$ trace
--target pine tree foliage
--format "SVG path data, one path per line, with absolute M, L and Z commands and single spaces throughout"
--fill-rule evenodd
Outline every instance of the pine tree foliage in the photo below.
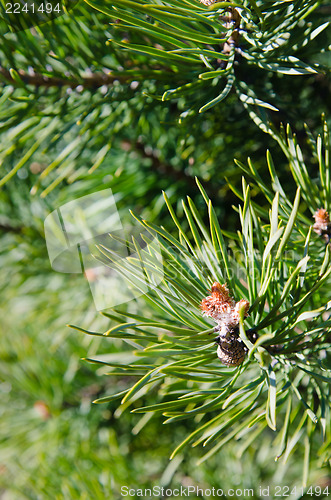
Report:
M 176 456 L 188 443 L 207 446 L 208 450 L 201 458 L 200 463 L 219 451 L 230 439 L 239 441 L 242 452 L 269 427 L 275 434 L 271 444 L 275 459 L 286 461 L 296 447 L 304 447 L 303 484 L 307 483 L 310 456 L 318 455 L 320 467 L 327 467 L 329 459 L 330 429 L 330 402 L 328 397 L 330 380 L 330 355 L 328 351 L 331 328 L 329 292 L 331 283 L 330 248 L 312 230 L 312 215 L 317 207 L 330 207 L 330 170 L 327 126 L 324 122 L 324 139 L 318 138 L 313 151 L 319 158 L 319 180 L 313 184 L 292 133 L 288 127 L 286 138 L 280 138 L 290 158 L 291 171 L 298 190 L 294 200 L 288 198 L 279 181 L 270 153 L 266 154 L 271 180 L 265 184 L 250 161 L 241 167 L 253 180 L 249 183 L 243 177 L 242 192 L 237 193 L 241 201 L 236 209 L 242 228 L 236 233 L 222 230 L 210 200 L 201 184 L 197 181 L 208 215 L 208 226 L 190 198 L 182 202 L 189 229 L 185 230 L 164 193 L 165 200 L 178 233 L 177 239 L 164 228 L 139 219 L 144 229 L 159 237 L 163 258 L 158 265 L 153 257 L 155 250 L 152 239 L 145 238 L 146 247 L 140 248 L 134 239 L 129 243 L 141 258 L 128 258 L 125 263 L 116 260 L 110 246 L 100 245 L 98 258 L 105 264 L 132 278 L 132 285 L 144 280 L 141 265 L 150 281 L 150 291 L 144 298 L 151 314 L 147 317 L 119 308 L 104 315 L 112 320 L 112 325 L 105 333 L 85 332 L 89 334 L 121 339 L 134 349 L 127 351 L 129 362 L 122 363 L 95 358 L 88 361 L 109 366 L 109 376 L 133 376 L 136 381 L 124 391 L 97 399 L 96 404 L 121 399 L 121 409 L 133 407 L 133 413 L 162 414 L 169 426 L 186 419 L 195 420 L 196 429 L 177 446 L 172 456 Z M 241 312 L 240 337 L 249 351 L 240 368 L 223 367 L 217 359 L 212 321 L 203 317 L 200 305 L 214 281 L 228 285 L 235 300 L 246 299 L 250 304 L 248 318 Z M 260 191 L 265 195 L 269 209 L 253 201 L 251 191 Z M 152 277 L 157 271 L 164 276 L 160 285 L 153 286 Z M 146 400 L 146 406 L 137 407 L 137 400 Z
M 0 489 L 9 498 L 105 498 L 123 482 L 149 487 L 158 477 L 163 485 L 170 485 L 176 472 L 179 481 L 206 482 L 232 487 L 232 474 L 244 456 L 243 482 L 255 487 L 264 476 L 278 484 L 283 475 L 296 484 L 300 473 L 305 483 L 327 477 L 330 470 L 330 245 L 312 227 L 317 209 L 331 209 L 328 129 L 324 122 L 322 137 L 314 138 L 321 114 L 330 106 L 328 4 L 324 1 L 255 1 L 217 2 L 207 6 L 197 0 L 105 1 L 78 2 L 68 13 L 51 22 L 19 31 L 0 20 L 0 195 L 1 361 Z M 107 187 L 113 189 L 121 219 L 131 207 L 135 224 L 143 230 L 144 239 L 124 241 L 137 256 L 120 263 L 112 249 L 112 241 L 95 249 L 95 257 L 132 280 L 132 287 L 150 281 L 149 295 L 98 316 L 81 276 L 61 275 L 51 270 L 44 241 L 43 222 L 48 213 L 67 202 Z M 237 335 L 248 353 L 240 367 L 224 367 L 217 358 L 215 322 L 203 315 L 200 305 L 215 281 L 228 286 L 235 302 L 245 299 L 251 304 L 248 317 L 241 316 Z M 174 459 L 168 466 L 169 434 L 159 432 L 163 421 L 171 431 Z M 69 322 L 89 337 L 63 328 Z M 278 465 L 269 464 L 269 448 Z M 162 250 L 162 261 L 155 245 L 155 236 Z M 205 465 L 194 467 L 198 456 Z M 303 121 L 309 123 L 303 137 Z M 284 130 L 280 123 L 292 124 Z M 162 279 L 156 287 L 154 277 Z
M 39 164 L 39 174 L 31 193 L 40 192 L 44 197 L 64 181 L 71 183 L 93 173 L 100 166 L 113 160 L 113 153 L 117 148 L 120 152 L 124 141 L 141 154 L 145 145 L 155 144 L 158 150 L 164 150 L 164 158 L 172 157 L 172 148 L 155 136 L 158 129 L 146 119 L 149 110 L 158 110 L 158 116 L 167 128 L 167 133 L 174 138 L 177 159 L 182 157 L 184 164 L 174 165 L 172 170 L 193 172 L 183 178 L 202 174 L 185 161 L 193 147 L 201 145 L 204 152 L 208 149 L 208 130 L 215 134 L 228 128 L 227 138 L 232 137 L 233 148 L 240 149 L 234 138 L 240 133 L 246 118 L 240 109 L 245 108 L 264 130 L 269 119 L 289 121 L 297 105 L 288 106 L 288 89 L 293 86 L 293 102 L 300 98 L 304 107 L 307 100 L 307 91 L 303 91 L 303 80 L 313 87 L 317 85 L 322 99 L 328 99 L 324 81 L 327 70 L 325 48 L 330 43 L 326 30 L 328 23 L 323 15 L 323 2 L 218 2 L 207 8 L 196 0 L 166 2 L 90 2 L 77 6 L 67 15 L 25 31 L 11 32 L 7 24 L 0 24 L 1 50 L 0 78 L 3 85 L 1 100 L 1 140 L 0 156 L 4 170 L 0 184 L 4 184 L 21 171 L 23 178 L 31 161 Z M 182 129 L 176 131 L 175 121 L 214 107 L 226 97 L 230 107 L 225 112 L 222 103 L 215 115 L 207 114 L 197 122 L 192 141 Z M 216 159 L 219 153 L 216 143 L 212 157 Z M 252 141 L 257 134 L 246 130 Z M 206 157 L 201 153 L 201 163 L 206 163 Z M 216 173 L 214 168 L 206 176 Z
M 110 16 L 116 30 L 110 42 L 116 52 L 116 46 L 128 52 L 131 57 L 126 63 L 127 75 L 133 71 L 137 79 L 154 77 L 152 71 L 158 72 L 163 80 L 172 82 L 172 88 L 166 90 L 163 94 L 155 97 L 163 100 L 174 99 L 183 99 L 189 107 L 182 112 L 181 118 L 198 111 L 204 112 L 220 102 L 233 90 L 246 107 L 256 106 L 277 111 L 277 107 L 268 101 L 279 101 L 279 96 L 272 95 L 259 95 L 259 86 L 248 78 L 254 68 L 261 68 L 261 78 L 268 78 L 263 74 L 273 72 L 290 75 L 301 75 L 323 71 L 322 65 L 307 63 L 300 59 L 301 50 L 313 41 L 330 24 L 310 17 L 318 6 L 316 2 L 242 2 L 237 3 L 225 2 L 202 2 L 212 4 L 207 8 L 193 0 L 161 2 L 151 2 L 113 1 L 110 7 L 105 7 L 104 3 L 89 1 L 88 4 Z M 151 62 L 148 70 L 128 69 L 140 60 L 140 56 L 149 58 Z

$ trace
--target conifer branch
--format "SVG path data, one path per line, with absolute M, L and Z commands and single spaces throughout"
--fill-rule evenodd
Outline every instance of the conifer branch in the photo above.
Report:
M 15 72 L 25 85 L 32 85 L 38 87 L 44 87 L 48 88 L 53 87 L 68 87 L 74 89 L 80 86 L 82 86 L 87 89 L 95 89 L 105 85 L 112 85 L 115 81 L 119 81 L 122 83 L 126 83 L 132 81 L 132 76 L 128 75 L 117 75 L 110 73 L 107 74 L 99 72 L 88 76 L 83 77 L 79 80 L 75 78 L 67 78 L 51 76 L 47 76 L 39 73 L 28 73 L 23 70 L 19 69 Z M 14 85 L 17 84 L 17 79 L 10 70 L 0 67 L 0 75 L 9 83 Z

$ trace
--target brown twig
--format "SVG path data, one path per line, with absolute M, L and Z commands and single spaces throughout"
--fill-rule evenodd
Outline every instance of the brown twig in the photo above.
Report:
M 48 87 L 68 87 L 74 89 L 81 85 L 85 88 L 98 88 L 104 85 L 110 85 L 114 83 L 114 81 L 129 82 L 137 78 L 134 78 L 130 75 L 118 75 L 110 73 L 107 74 L 99 72 L 88 76 L 82 77 L 80 80 L 73 78 L 64 79 L 64 78 L 46 76 L 41 74 L 35 73 L 30 74 L 21 69 L 16 71 L 19 77 L 24 84 L 28 85 Z M 0 75 L 10 83 L 15 85 L 17 81 L 12 75 L 10 71 L 4 68 L 0 67 Z
M 227 29 L 233 28 L 233 32 L 229 38 L 224 44 L 223 49 L 223 53 L 230 55 L 234 48 L 238 46 L 239 36 L 239 32 L 241 17 L 237 9 L 232 7 L 228 9 L 229 16 L 221 16 L 222 20 L 226 23 L 225 25 Z
M 177 171 L 170 163 L 164 163 L 157 157 L 153 151 L 146 150 L 146 146 L 141 142 L 132 143 L 128 141 L 126 141 L 131 150 L 136 151 L 141 154 L 145 158 L 147 158 L 151 160 L 153 170 L 161 175 L 173 180 L 185 183 L 190 188 L 192 192 L 197 192 L 197 186 L 195 180 L 193 176 L 187 174 L 183 169 Z M 219 194 L 218 190 L 210 181 L 204 180 L 203 184 L 209 196 L 216 198 Z
M 23 232 L 24 228 L 24 226 L 12 226 L 8 224 L 0 224 L 0 232 L 6 233 L 10 232 L 13 233 L 20 234 Z
M 163 176 L 169 177 L 177 181 L 184 181 L 185 183 L 190 185 L 190 187 L 196 189 L 196 184 L 193 178 L 185 173 L 183 170 L 176 170 L 169 164 L 161 162 L 157 156 L 155 155 L 153 151 L 148 151 L 143 143 L 138 141 L 133 145 L 133 149 L 139 152 L 142 156 L 151 160 L 153 170 L 157 172 Z

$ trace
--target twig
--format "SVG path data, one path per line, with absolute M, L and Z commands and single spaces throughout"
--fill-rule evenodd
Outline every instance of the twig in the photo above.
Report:
M 186 174 L 184 170 L 178 170 L 174 169 L 172 165 L 161 162 L 159 158 L 155 155 L 153 151 L 146 151 L 145 145 L 142 143 L 137 141 L 137 142 L 133 144 L 129 142 L 131 149 L 136 151 L 140 153 L 143 157 L 151 159 L 152 165 L 153 170 L 157 172 L 163 176 L 179 181 L 184 182 L 188 186 L 189 186 L 192 192 L 196 192 L 197 188 L 196 183 L 193 176 Z M 209 196 L 217 198 L 218 194 L 218 190 L 209 181 L 205 180 L 203 182 L 204 186 Z
M 48 87 L 69 87 L 73 89 L 81 85 L 86 88 L 97 88 L 106 85 L 110 85 L 117 81 L 123 82 L 132 81 L 133 77 L 130 75 L 121 75 L 101 73 L 100 72 L 84 77 L 80 80 L 73 78 L 66 79 L 57 77 L 51 77 L 36 73 L 30 74 L 21 69 L 16 71 L 24 84 L 28 85 Z M 9 83 L 14 84 L 17 82 L 8 69 L 0 67 L 0 73 Z

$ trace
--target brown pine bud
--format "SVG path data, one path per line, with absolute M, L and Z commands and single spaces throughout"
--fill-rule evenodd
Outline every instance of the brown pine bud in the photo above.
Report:
M 239 310 L 244 304 L 245 310 L 245 317 L 248 314 L 249 304 L 245 299 L 241 299 L 238 303 L 229 295 L 229 291 L 226 285 L 222 285 L 216 282 L 212 286 L 211 295 L 202 300 L 201 307 L 205 315 L 214 319 L 219 324 L 226 327 L 230 330 L 235 328 L 239 323 Z
M 238 303 L 230 296 L 228 288 L 216 282 L 212 286 L 211 291 L 211 295 L 202 300 L 201 307 L 205 315 L 214 319 L 218 323 L 214 331 L 219 333 L 216 342 L 218 345 L 217 354 L 221 362 L 228 366 L 238 366 L 244 361 L 247 350 L 243 342 L 239 337 L 239 327 L 240 311 L 243 307 L 245 315 L 248 316 L 249 302 L 242 298 Z
M 326 209 L 320 208 L 322 209 L 317 210 L 313 216 L 315 218 L 315 222 L 313 226 L 313 230 L 326 241 L 326 243 L 330 242 L 331 232 L 331 225 L 329 215 Z
M 244 361 L 246 354 L 247 349 L 245 347 L 242 341 L 236 335 L 232 335 L 226 338 L 220 337 L 217 340 L 218 345 L 217 352 L 218 357 L 223 364 L 227 366 L 238 366 Z

